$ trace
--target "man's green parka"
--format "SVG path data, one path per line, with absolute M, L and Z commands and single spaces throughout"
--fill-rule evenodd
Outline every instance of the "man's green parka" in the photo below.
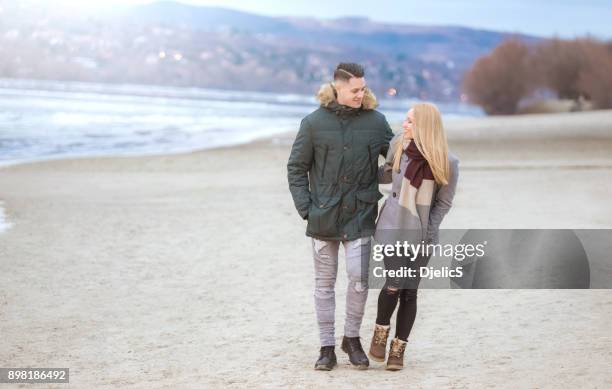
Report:
M 378 189 L 378 155 L 386 156 L 393 133 L 383 114 L 373 109 L 377 106 L 376 97 L 367 89 L 360 108 L 351 108 L 337 103 L 335 90 L 331 84 L 325 84 L 321 88 L 317 96 L 321 106 L 303 119 L 291 151 L 287 167 L 289 186 L 296 208 L 301 217 L 308 220 L 306 235 L 323 240 L 352 240 L 373 234 L 378 210 L 378 201 L 382 196 Z

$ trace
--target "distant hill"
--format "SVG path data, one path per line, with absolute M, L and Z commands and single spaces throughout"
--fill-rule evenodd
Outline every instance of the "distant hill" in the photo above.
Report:
M 134 83 L 282 92 L 313 93 L 321 82 L 327 81 L 335 65 L 341 61 L 356 61 L 365 65 L 367 82 L 379 94 L 390 87 L 396 88 L 401 96 L 426 98 L 441 101 L 457 100 L 460 94 L 459 87 L 463 73 L 478 57 L 488 52 L 509 35 L 504 33 L 459 27 L 402 25 L 374 22 L 366 18 L 345 18 L 330 20 L 270 17 L 217 7 L 195 6 L 166 1 L 143 5 L 118 7 L 102 12 L 81 14 L 56 6 L 27 6 L 20 2 L 0 1 L 0 77 L 68 80 L 119 83 Z M 535 43 L 539 38 L 522 35 L 520 39 Z

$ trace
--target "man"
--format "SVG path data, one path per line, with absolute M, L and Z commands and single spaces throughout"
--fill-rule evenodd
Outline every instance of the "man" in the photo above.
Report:
M 370 246 L 370 236 L 374 233 L 379 200 L 382 196 L 378 190 L 377 174 L 379 154 L 386 155 L 393 134 L 384 116 L 373 109 L 377 106 L 376 99 L 366 86 L 363 67 L 354 63 L 340 63 L 334 73 L 334 82 L 322 86 L 317 96 L 322 106 L 303 119 L 292 148 L 288 163 L 288 175 L 289 187 L 296 207 L 300 216 L 308 221 L 306 235 L 312 238 L 315 273 L 315 289 L 314 294 L 321 344 L 320 355 L 315 365 L 316 370 L 331 370 L 336 364 L 334 327 L 335 301 L 334 289 L 337 271 L 339 245 L 344 245 L 349 283 L 347 288 L 346 317 L 342 349 L 348 354 L 351 363 L 361 369 L 367 369 L 369 361 L 360 343 L 359 333 L 368 292 L 367 274 Z

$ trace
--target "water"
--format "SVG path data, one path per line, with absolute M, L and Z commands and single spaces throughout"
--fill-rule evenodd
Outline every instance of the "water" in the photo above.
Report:
M 138 155 L 172 153 L 234 145 L 297 129 L 302 117 L 316 108 L 317 104 L 313 96 L 267 93 L 133 85 L 117 85 L 69 82 L 0 79 L 0 166 L 35 160 L 83 156 Z M 382 100 L 380 109 L 391 123 L 401 121 L 412 100 Z M 444 116 L 482 116 L 480 109 L 462 104 L 440 104 Z

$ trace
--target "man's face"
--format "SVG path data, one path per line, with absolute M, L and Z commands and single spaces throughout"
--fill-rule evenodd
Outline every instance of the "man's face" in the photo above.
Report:
M 359 108 L 362 103 L 366 87 L 366 83 L 364 78 L 351 77 L 348 81 L 340 80 L 334 81 L 338 96 L 338 103 L 344 105 L 354 108 Z

